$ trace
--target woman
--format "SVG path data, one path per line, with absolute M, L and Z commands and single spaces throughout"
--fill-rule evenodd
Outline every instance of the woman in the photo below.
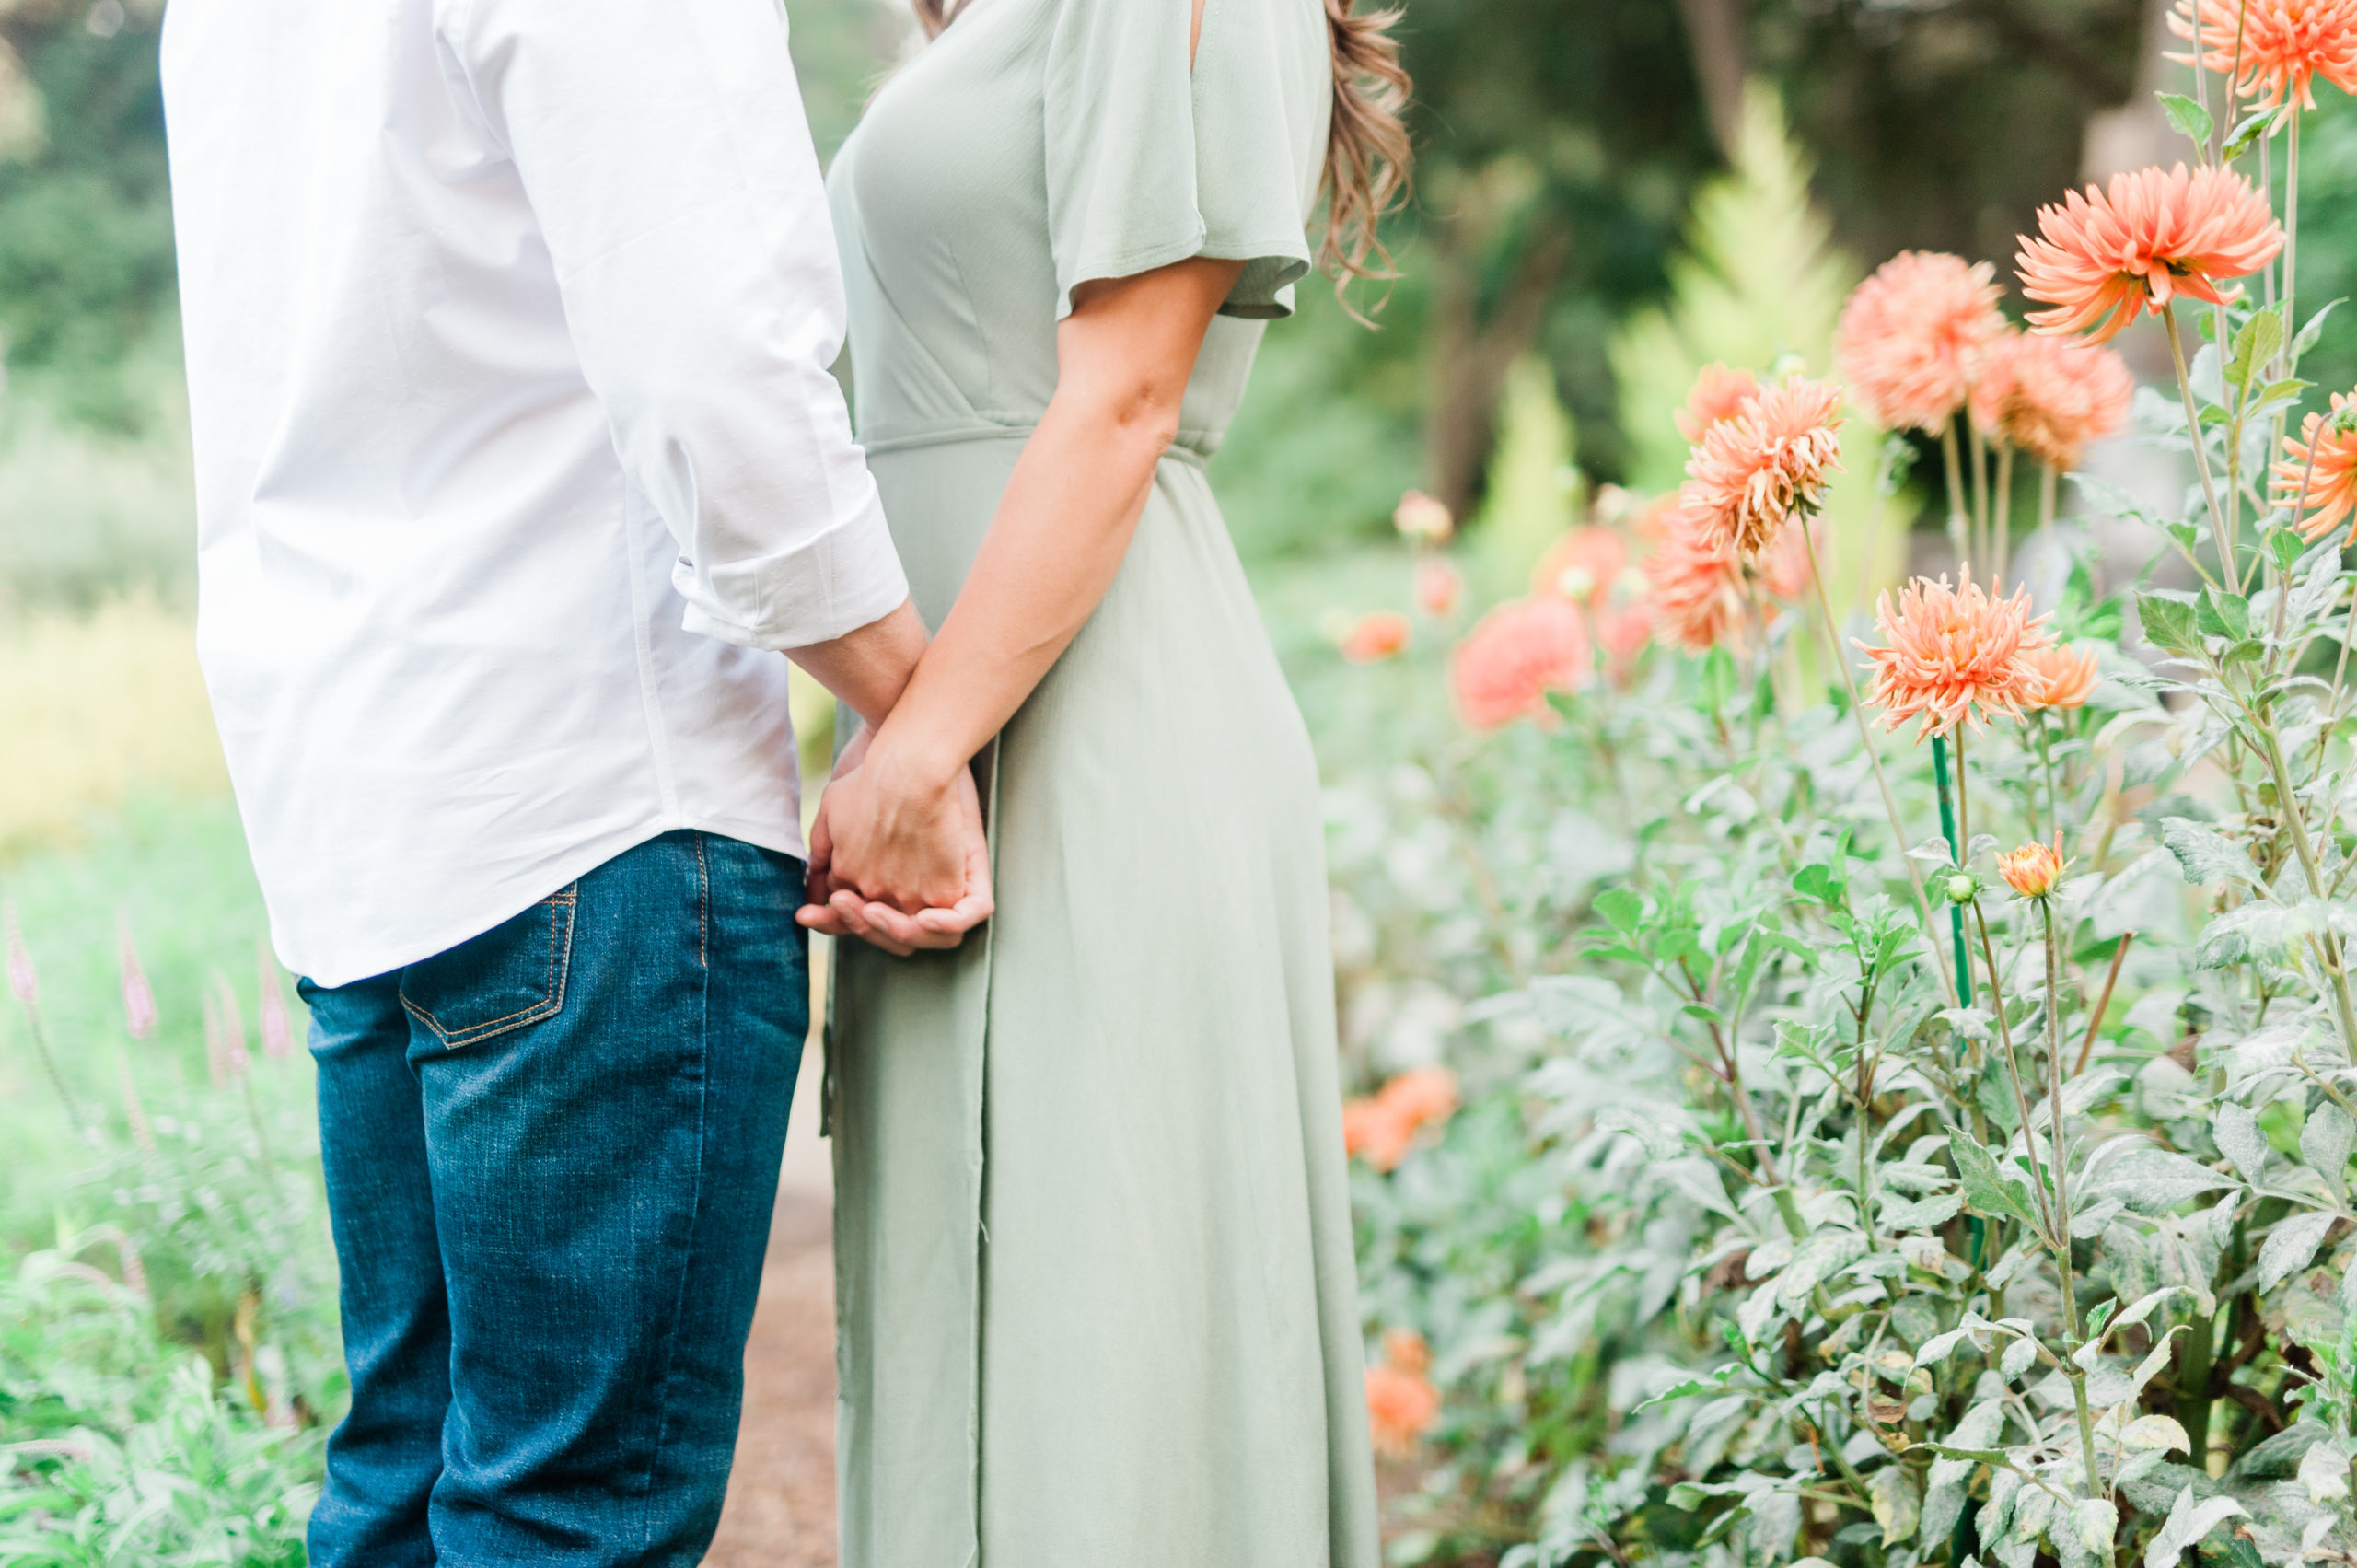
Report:
M 937 37 L 882 90 L 830 176 L 850 296 L 856 416 L 920 609 L 939 633 L 889 717 L 825 796 L 810 923 L 896 951 L 952 941 L 947 916 L 902 913 L 951 901 L 967 879 L 937 832 L 980 755 L 993 845 L 996 913 L 957 949 L 895 958 L 843 943 L 836 984 L 830 1087 L 836 1173 L 843 1560 L 851 1568 L 1371 1568 L 1378 1557 L 1339 1114 L 1317 773 L 1202 469 L 1241 393 L 1261 328 L 1311 268 L 1304 227 L 1322 185 L 1330 216 L 1326 252 L 1346 273 L 1363 271 L 1405 150 L 1395 110 L 1404 87 L 1382 18 L 1349 16 L 1349 0 L 984 0 L 931 21 Z

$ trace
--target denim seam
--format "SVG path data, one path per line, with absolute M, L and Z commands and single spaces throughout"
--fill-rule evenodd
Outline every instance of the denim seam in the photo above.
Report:
M 710 1151 L 711 1006 L 712 974 L 706 963 L 701 991 L 701 1017 L 697 1034 L 699 1063 L 695 1172 L 684 1251 L 664 1343 L 662 1370 L 655 1382 L 657 1389 L 656 1438 L 639 1493 L 650 1496 L 662 1469 L 671 1433 L 673 1388 L 679 1341 L 683 1330 L 688 1289 L 698 1248 Z M 710 902 L 711 880 L 702 848 L 702 834 L 696 834 L 700 922 Z
M 693 839 L 699 871 L 699 892 L 698 908 L 699 928 L 699 966 L 709 973 L 709 939 L 710 877 L 705 856 L 705 834 L 699 830 L 694 835 Z
M 447 1050 L 456 1050 L 552 1016 L 562 1010 L 576 910 L 578 884 L 540 902 L 552 910 L 564 911 L 563 932 L 560 939 L 553 917 L 551 922 L 548 965 L 542 998 L 516 1012 L 456 1031 L 447 1028 L 432 1013 L 412 1001 L 404 992 L 399 993 L 401 1007 L 426 1025 Z

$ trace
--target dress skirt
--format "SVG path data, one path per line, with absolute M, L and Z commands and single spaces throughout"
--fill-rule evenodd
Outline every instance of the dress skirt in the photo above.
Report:
M 827 1059 L 836 1200 L 842 1526 L 845 1568 L 1372 1568 L 1377 1556 L 1352 1239 L 1339 1112 L 1333 994 L 1318 780 L 1311 749 L 1198 459 L 1184 452 L 1164 459 L 1132 545 L 1105 600 L 996 742 L 986 782 L 998 912 L 958 951 L 896 960 L 853 941 L 839 944 Z M 935 626 L 948 610 L 1028 432 L 870 448 L 919 608 Z

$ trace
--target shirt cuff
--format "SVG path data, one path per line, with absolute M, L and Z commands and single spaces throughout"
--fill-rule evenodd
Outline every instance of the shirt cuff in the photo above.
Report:
M 836 639 L 884 618 L 909 598 L 909 587 L 879 502 L 872 499 L 859 514 L 785 552 L 751 561 L 732 563 L 702 572 L 685 558 L 675 563 L 672 580 L 689 604 L 682 623 L 686 631 L 740 645 L 775 651 L 796 649 Z

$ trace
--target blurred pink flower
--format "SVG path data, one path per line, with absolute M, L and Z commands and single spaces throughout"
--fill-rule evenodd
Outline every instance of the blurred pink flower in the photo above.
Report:
M 1442 618 L 1453 612 L 1462 596 L 1464 582 L 1461 573 L 1450 563 L 1436 556 L 1422 558 L 1416 563 L 1414 581 L 1414 597 L 1418 606 L 1428 616 Z
M 1377 610 L 1362 615 L 1346 630 L 1339 646 L 1344 659 L 1363 665 L 1392 658 L 1405 648 L 1412 632 L 1407 617 L 1394 610 Z
M 1628 563 L 1628 548 L 1620 535 L 1609 528 L 1588 526 L 1566 530 L 1541 558 L 1530 575 L 1534 594 L 1553 594 L 1585 607 L 1594 607 L 1620 576 Z
M 0 927 L 5 927 L 6 962 L 8 987 L 13 996 L 27 1008 L 36 1006 L 39 997 L 38 977 L 29 952 L 23 941 L 17 912 L 12 901 L 0 900 Z
M 1938 432 L 1964 402 L 2003 322 L 1992 267 L 1945 253 L 1908 251 L 1893 257 L 1852 292 L 1837 328 L 1836 361 L 1839 373 L 1884 429 Z
M 118 940 L 122 1000 L 128 1031 L 134 1040 L 145 1040 L 156 1029 L 158 1016 L 154 994 L 137 956 L 127 912 L 118 912 Z
M 1690 515 L 1681 510 L 1671 513 L 1660 547 L 1644 567 L 1653 589 L 1654 616 L 1666 638 L 1689 652 L 1703 653 L 1715 646 L 1739 645 L 1748 604 L 1741 564 L 1733 548 L 1712 542 Z
M 1760 383 L 1748 369 L 1732 368 L 1722 363 L 1713 363 L 1701 369 L 1684 406 L 1674 418 L 1681 436 L 1689 444 L 1699 443 L 1711 426 L 1739 416 L 1759 395 Z
M 2096 343 L 2112 337 L 2144 311 L 2163 312 L 2178 294 L 2209 303 L 2223 303 L 2240 293 L 2219 285 L 2258 271 L 2278 254 L 2285 240 L 2266 196 L 2229 168 L 2207 167 L 2189 173 L 2182 163 L 2166 171 L 2156 167 L 2115 174 L 2107 185 L 2067 193 L 2064 203 L 2039 208 L 2040 237 L 2022 238 L 2018 273 L 2027 297 L 2052 307 L 2028 318 L 2037 331 L 2060 335 L 2085 332 Z
M 1404 1458 L 1412 1455 L 1420 1439 L 1436 1422 L 1441 1405 L 1440 1394 L 1425 1376 L 1386 1364 L 1366 1367 L 1364 1384 L 1371 1437 L 1376 1451 L 1390 1458 Z
M 1486 614 L 1456 650 L 1452 673 L 1460 711 L 1467 722 L 1478 729 L 1497 728 L 1527 717 L 1545 724 L 1552 716 L 1546 701 L 1548 691 L 1573 690 L 1585 682 L 1591 672 L 1591 651 L 1582 613 L 1566 600 L 1549 594 L 1508 602 Z
M 1794 516 L 1812 516 L 1821 503 L 1823 488 L 1839 463 L 1840 392 L 1830 384 L 1796 377 L 1764 391 L 1745 413 L 1710 427 L 1688 465 L 1689 481 L 1681 494 L 1704 539 L 1714 545 L 1729 544 L 1747 556 L 1759 554 Z
M 287 1057 L 293 1051 L 292 1028 L 282 986 L 279 966 L 266 944 L 258 943 L 259 995 L 258 1005 L 261 1041 L 265 1057 L 273 1061 Z
M 1448 507 L 1439 500 L 1419 490 L 1411 489 L 1403 494 L 1394 512 L 1395 528 L 1404 537 L 1418 543 L 1435 544 L 1445 542 L 1454 531 L 1454 518 Z
M 2126 424 L 2135 383 L 2123 359 L 2110 348 L 2077 339 L 2009 331 L 1994 347 L 1971 398 L 1972 418 L 1983 434 L 2028 452 L 2059 471 L 2075 470 L 2088 443 L 2113 435 Z

